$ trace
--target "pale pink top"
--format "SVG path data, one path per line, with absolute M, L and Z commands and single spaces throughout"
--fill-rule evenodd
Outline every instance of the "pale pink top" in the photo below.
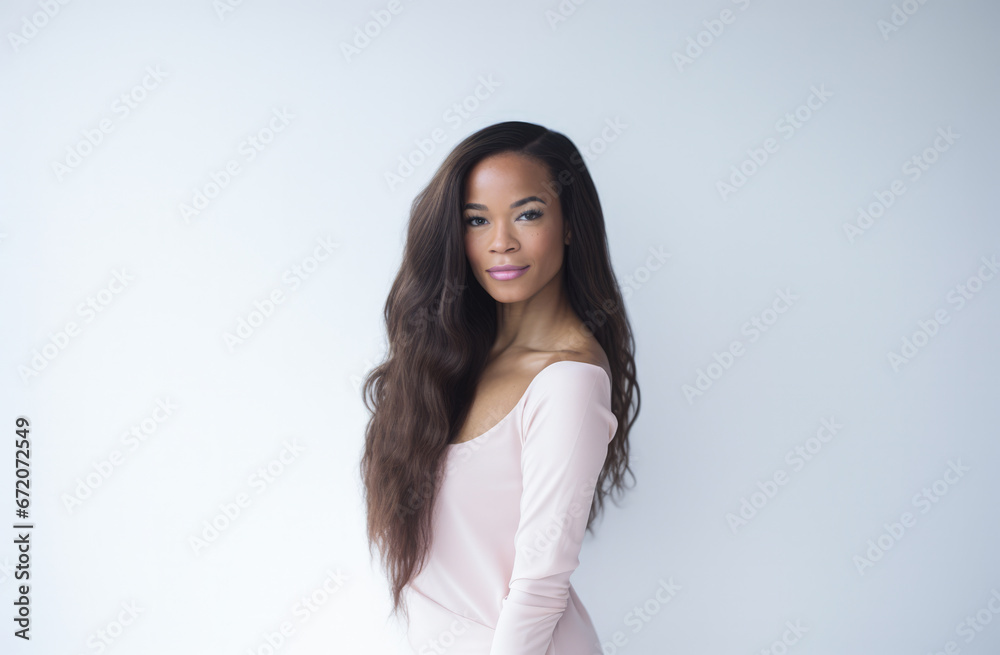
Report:
M 484 655 L 600 655 L 601 649 L 594 625 L 569 580 L 575 570 L 596 485 L 618 422 L 611 410 L 611 381 L 602 367 L 588 363 L 562 359 L 545 367 L 535 376 L 513 409 L 496 425 L 474 439 L 448 446 L 446 469 L 432 515 L 432 543 L 424 569 L 404 589 L 411 616 L 406 637 L 417 654 Z

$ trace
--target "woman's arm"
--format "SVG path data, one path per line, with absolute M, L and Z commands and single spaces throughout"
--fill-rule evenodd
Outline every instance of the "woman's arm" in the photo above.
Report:
M 519 523 L 515 536 L 515 557 L 508 595 L 504 599 L 489 655 L 544 655 L 550 643 L 554 629 L 568 604 L 570 575 L 579 565 L 579 556 L 598 476 L 605 462 L 609 443 L 617 428 L 617 420 L 610 408 L 611 383 L 605 371 L 596 365 L 570 367 L 560 366 L 543 369 L 525 405 L 522 421 L 522 491 Z

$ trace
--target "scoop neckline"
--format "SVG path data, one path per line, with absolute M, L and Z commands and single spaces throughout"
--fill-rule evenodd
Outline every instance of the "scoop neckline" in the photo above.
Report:
M 529 383 L 525 390 L 510 411 L 493 426 L 481 434 L 467 440 L 460 442 L 455 442 L 447 444 L 449 448 L 466 444 L 479 440 L 494 431 L 506 422 L 515 412 L 527 396 L 529 391 L 540 376 L 542 372 L 557 364 L 566 363 L 580 364 L 587 366 L 599 368 L 604 373 L 606 378 L 611 382 L 611 379 L 607 372 L 602 366 L 588 362 L 567 359 L 554 362 L 547 365 L 538 371 Z

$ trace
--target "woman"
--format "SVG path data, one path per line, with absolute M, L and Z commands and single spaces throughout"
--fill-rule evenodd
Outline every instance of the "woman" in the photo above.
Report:
M 402 263 L 384 307 L 389 347 L 385 361 L 370 372 L 361 390 L 371 413 L 360 470 L 365 487 L 369 548 L 377 544 L 391 583 L 394 614 L 403 608 L 408 624 L 408 641 L 416 652 L 464 655 L 584 655 L 601 653 L 595 626 L 568 579 L 577 566 L 582 540 L 610 492 L 623 490 L 628 464 L 628 435 L 639 409 L 631 329 L 611 266 L 599 196 L 578 150 L 565 135 L 525 122 L 505 122 L 482 129 L 459 143 L 413 203 Z

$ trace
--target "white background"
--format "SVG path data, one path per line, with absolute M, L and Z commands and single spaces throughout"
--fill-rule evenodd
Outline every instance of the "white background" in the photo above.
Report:
M 772 2 L 409 2 L 392 15 L 384 2 L 245 1 L 230 12 L 209 1 L 47 3 L 16 0 L 2 7 L 0 221 L 3 466 L 0 475 L 0 616 L 14 616 L 14 419 L 31 418 L 31 643 L 16 639 L 5 617 L 0 642 L 3 653 L 269 653 L 266 637 L 286 622 L 295 630 L 274 653 L 405 653 L 402 627 L 388 620 L 387 581 L 368 557 L 357 468 L 367 416 L 356 384 L 384 352 L 381 308 L 399 263 L 410 202 L 453 146 L 473 131 L 502 120 L 527 120 L 563 132 L 583 150 L 601 196 L 614 268 L 626 292 L 644 404 L 630 440 L 637 484 L 588 537 L 574 583 L 610 653 L 933 653 L 993 653 L 1000 647 L 997 447 L 1000 281 L 980 260 L 1000 256 L 995 206 L 1000 9 L 987 0 Z M 181 211 L 232 159 L 241 167 L 196 216 Z M 238 346 L 225 341 L 276 288 L 282 301 Z M 194 538 L 243 492 L 250 501 L 218 536 L 195 548 Z M 879 195 L 893 202 L 850 238 L 845 230 Z M 906 363 L 889 362 L 921 328 L 930 325 Z M 439 128 L 447 137 L 423 159 L 418 145 Z M 370 22 L 370 43 L 350 56 L 343 51 Z M 830 418 L 842 426 L 827 442 L 809 441 Z M 269 142 L 249 160 L 246 139 L 262 131 Z M 858 562 L 880 540 L 889 547 L 870 567 Z M 680 587 L 665 605 L 655 598 L 661 580 Z M 743 499 L 758 506 L 744 525 L 733 524 Z M 906 511 L 914 518 L 897 539 L 886 532 Z M 811 459 L 798 469 L 786 452 L 813 447 Z M 322 261 L 310 260 L 323 238 L 338 245 Z M 283 275 L 298 265 L 310 269 L 294 289 Z M 280 132 L 267 134 L 275 110 L 291 116 Z M 771 324 L 755 338 L 742 326 L 756 317 Z M 269 465 L 279 473 L 264 487 L 252 475 Z M 313 593 L 322 602 L 303 617 L 299 600 Z M 903 166 L 915 156 L 925 161 L 919 180 Z M 798 299 L 771 314 L 779 290 Z M 671 255 L 655 271 L 650 248 Z M 394 185 L 403 157 L 417 163 Z M 703 371 L 703 394 L 685 396 Z M 744 347 L 731 361 L 723 354 L 735 340 Z M 98 631 L 115 636 L 101 652 Z M 378 29 L 372 11 L 392 20 Z M 943 308 L 944 325 L 926 323 Z M 794 638 L 786 621 L 808 630 Z M 896 179 L 906 193 L 886 195 Z

